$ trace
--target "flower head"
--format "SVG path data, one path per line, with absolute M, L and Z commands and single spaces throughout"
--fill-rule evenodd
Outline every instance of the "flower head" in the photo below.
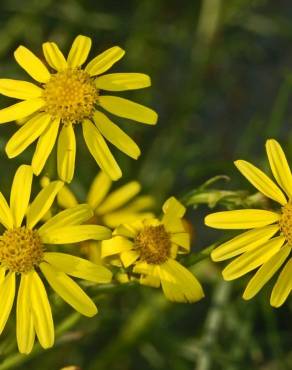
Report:
M 219 212 L 208 215 L 205 220 L 206 225 L 220 229 L 251 229 L 214 249 L 211 256 L 214 261 L 221 261 L 236 257 L 232 262 L 227 265 L 223 271 L 224 280 L 232 280 L 240 277 L 256 269 L 256 273 L 250 280 L 243 294 L 243 298 L 248 300 L 255 296 L 280 268 L 282 269 L 273 288 L 270 300 L 271 306 L 280 307 L 285 301 L 292 290 L 292 262 L 291 253 L 292 231 L 292 175 L 284 153 L 280 145 L 276 140 L 271 139 L 265 144 L 272 173 L 278 185 L 259 169 L 248 162 L 241 160 L 234 162 L 237 168 L 263 195 L 280 204 L 281 208 L 275 211 L 256 209 L 248 209 Z
M 169 300 L 179 302 L 194 302 L 200 300 L 204 295 L 201 285 L 191 272 L 181 265 L 176 259 L 178 253 L 188 253 L 190 249 L 190 237 L 185 229 L 182 219 L 185 213 L 185 209 L 174 197 L 170 197 L 163 205 L 163 215 L 162 219 L 153 218 L 141 220 L 128 224 L 121 225 L 116 228 L 113 234 L 113 238 L 102 242 L 102 258 L 110 258 L 115 263 L 120 262 L 126 268 L 132 268 L 131 272 L 140 276 L 140 283 L 155 287 L 161 286 L 165 295 Z
M 123 98 L 104 94 L 103 91 L 120 91 L 144 88 L 150 86 L 150 79 L 147 75 L 139 73 L 123 73 L 103 74 L 116 62 L 122 58 L 125 52 L 118 45 L 110 48 L 93 59 L 82 69 L 91 48 L 91 38 L 80 35 L 75 39 L 66 60 L 56 43 L 48 42 L 43 44 L 44 56 L 52 72 L 47 68 L 43 62 L 24 46 L 19 46 L 14 55 L 17 62 L 36 82 L 36 84 L 24 81 L 5 79 L 0 79 L 0 93 L 23 101 L 6 108 L 0 110 L 0 123 L 9 122 L 15 120 L 22 120 L 22 126 L 7 143 L 6 151 L 10 159 L 15 157 L 24 151 L 29 145 L 38 140 L 36 149 L 32 161 L 32 167 L 35 174 L 40 174 L 57 140 L 57 164 L 59 177 L 64 181 L 70 182 L 73 177 L 75 164 L 76 144 L 74 129 L 76 124 L 81 123 L 85 141 L 90 152 L 102 170 L 108 174 L 112 180 L 116 180 L 122 176 L 121 170 L 110 151 L 105 139 L 132 158 L 137 159 L 140 154 L 140 150 L 134 141 L 107 117 L 101 110 L 105 110 L 115 115 L 151 125 L 157 122 L 157 114 L 151 109 Z
M 85 201 L 92 209 L 94 213 L 93 217 L 90 219 L 90 223 L 102 225 L 111 228 L 115 228 L 121 224 L 131 222 L 135 220 L 153 217 L 153 213 L 149 211 L 154 205 L 154 198 L 148 195 L 138 195 L 141 190 L 141 186 L 139 182 L 133 181 L 127 183 L 113 191 L 111 189 L 113 183 L 109 176 L 104 172 L 100 171 L 93 180 L 86 197 Z M 80 243 L 82 251 L 92 262 L 98 263 L 102 263 L 100 253 L 100 241 L 91 240 Z M 73 207 L 77 205 L 79 201 L 71 189 L 65 185 L 59 192 L 57 196 L 57 201 L 60 207 L 65 209 Z M 43 177 L 41 181 L 43 185 L 50 183 L 48 177 Z
M 97 313 L 97 309 L 94 303 L 74 281 L 71 276 L 99 283 L 105 283 L 111 281 L 111 272 L 103 266 L 98 266 L 86 260 L 68 254 L 48 251 L 48 245 L 54 244 L 58 245 L 78 242 L 89 239 L 101 240 L 111 236 L 110 230 L 106 227 L 95 225 L 80 225 L 91 218 L 93 213 L 88 205 L 82 204 L 61 212 L 39 227 L 41 219 L 51 206 L 57 194 L 63 186 L 63 181 L 54 181 L 40 191 L 29 206 L 33 174 L 31 166 L 23 165 L 17 169 L 12 185 L 9 206 L 1 192 L 0 195 L 0 222 L 6 229 L 0 237 L 0 300 L 2 304 L 0 312 L 0 333 L 2 332 L 10 314 L 14 301 L 18 276 L 20 281 L 17 297 L 16 318 L 16 333 L 19 350 L 23 353 L 29 353 L 32 349 L 36 334 L 41 345 L 45 348 L 51 347 L 54 342 L 54 327 L 51 309 L 43 281 L 40 276 L 42 274 L 54 291 L 76 310 L 82 314 L 91 317 Z

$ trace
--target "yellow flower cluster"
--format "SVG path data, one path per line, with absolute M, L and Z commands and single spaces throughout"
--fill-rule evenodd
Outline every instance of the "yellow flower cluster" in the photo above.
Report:
M 105 73 L 125 55 L 124 50 L 117 46 L 112 47 L 94 58 L 84 66 L 91 48 L 91 39 L 80 34 L 74 41 L 66 59 L 54 41 L 42 44 L 46 64 L 24 46 L 19 46 L 14 54 L 17 63 L 34 79 L 35 83 L 10 79 L 0 79 L 0 93 L 21 101 L 0 110 L 0 124 L 15 121 L 21 126 L 7 143 L 5 150 L 9 158 L 16 157 L 35 141 L 37 142 L 31 165 L 21 165 L 16 172 L 12 185 L 9 204 L 0 192 L 0 222 L 5 229 L 0 238 L 0 333 L 2 332 L 10 315 L 16 294 L 16 334 L 19 351 L 26 354 L 31 353 L 36 335 L 43 349 L 51 347 L 54 342 L 54 328 L 51 308 L 43 280 L 65 301 L 81 314 L 91 317 L 98 313 L 95 304 L 71 277 L 82 279 L 98 284 L 112 282 L 112 273 L 106 264 L 110 257 L 124 267 L 127 276 L 144 284 L 156 287 L 162 286 L 163 292 L 168 299 L 179 302 L 196 302 L 204 296 L 201 286 L 192 273 L 176 261 L 177 254 L 190 252 L 190 238 L 182 219 L 186 209 L 174 198 L 170 198 L 163 206 L 163 216 L 161 220 L 155 218 L 153 211 L 154 201 L 151 196 L 140 196 L 141 186 L 137 181 L 130 182 L 111 192 L 112 182 L 122 177 L 122 172 L 108 146 L 107 141 L 132 158 L 137 159 L 141 152 L 136 143 L 108 117 L 105 112 L 149 125 L 156 125 L 158 115 L 151 109 L 132 101 L 106 93 L 146 88 L 152 85 L 149 76 L 141 73 Z M 83 136 L 88 149 L 101 170 L 93 181 L 84 204 L 80 204 L 77 198 L 66 183 L 70 183 L 74 177 L 76 149 L 75 130 L 80 122 Z M 52 181 L 46 177 L 41 178 L 42 189 L 31 202 L 31 195 L 33 175 L 40 175 L 56 143 L 57 149 L 57 169 L 59 180 Z M 87 259 L 61 252 L 62 245 L 79 243 Z M 56 199 L 59 211 L 52 212 L 51 207 Z M 50 248 L 54 245 L 59 245 L 60 251 Z
M 72 278 L 79 278 L 98 284 L 112 282 L 111 265 L 120 266 L 120 272 L 115 277 L 115 282 L 133 281 L 156 288 L 161 287 L 166 298 L 175 302 L 195 302 L 204 297 L 203 289 L 193 273 L 178 261 L 180 255 L 191 252 L 191 237 L 184 221 L 186 207 L 172 196 L 163 205 L 161 218 L 153 213 L 154 201 L 151 196 L 139 195 L 142 186 L 134 180 L 112 191 L 113 182 L 123 175 L 108 146 L 107 141 L 132 158 L 137 159 L 141 153 L 137 144 L 107 116 L 105 112 L 150 125 L 156 125 L 158 115 L 151 109 L 132 101 L 105 93 L 145 88 L 151 85 L 150 77 L 141 73 L 105 73 L 124 56 L 124 50 L 115 46 L 98 55 L 84 66 L 91 48 L 91 39 L 80 34 L 74 41 L 66 59 L 54 41 L 42 44 L 46 65 L 23 45 L 14 52 L 17 63 L 34 79 L 35 83 L 9 79 L 0 79 L 0 93 L 22 101 L 0 110 L 0 123 L 17 121 L 21 126 L 8 142 L 5 149 L 9 158 L 16 157 L 35 141 L 37 142 L 31 165 L 22 165 L 17 169 L 12 183 L 9 204 L 0 192 L 0 223 L 5 228 L 0 238 L 0 334 L 6 325 L 16 294 L 16 334 L 19 351 L 26 354 L 32 351 L 36 335 L 43 349 L 51 347 L 54 342 L 54 328 L 51 308 L 43 280 L 66 302 L 83 315 L 91 317 L 98 313 L 95 304 Z M 278 270 L 282 269 L 272 291 L 270 305 L 278 307 L 283 304 L 292 290 L 292 261 L 291 254 L 292 232 L 292 175 L 282 148 L 275 140 L 268 140 L 266 147 L 271 170 L 278 185 L 260 170 L 248 162 L 241 160 L 235 162 L 238 169 L 263 195 L 280 204 L 281 208 L 277 211 L 262 209 L 245 209 L 219 212 L 208 215 L 205 220 L 206 225 L 220 229 L 249 229 L 242 234 L 220 245 L 212 251 L 211 257 L 215 262 L 235 258 L 223 270 L 224 280 L 236 279 L 256 269 L 243 294 L 244 299 L 253 298 Z M 94 179 L 85 199 L 78 199 L 68 184 L 73 180 L 75 167 L 76 145 L 75 130 L 80 122 L 87 148 L 101 169 Z M 32 177 L 41 173 L 57 141 L 57 169 L 59 180 L 41 179 L 42 189 L 31 202 Z M 61 252 L 63 244 L 79 243 L 87 259 Z M 58 212 L 50 210 L 56 199 Z M 58 245 L 61 251 L 51 250 L 52 245 Z

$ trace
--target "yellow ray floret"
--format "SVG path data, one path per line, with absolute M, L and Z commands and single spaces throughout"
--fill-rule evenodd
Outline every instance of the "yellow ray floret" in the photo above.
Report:
M 241 160 L 236 161 L 235 164 L 242 174 L 264 195 L 279 204 L 277 211 L 249 209 L 219 212 L 208 215 L 205 219 L 205 224 L 211 227 L 222 229 L 252 229 L 222 244 L 211 252 L 211 256 L 214 261 L 220 261 L 235 257 L 233 261 L 226 266 L 222 273 L 225 280 L 233 280 L 257 269 L 256 273 L 250 280 L 243 294 L 243 299 L 250 299 L 255 296 L 266 283 L 282 268 L 278 278 L 273 288 L 270 300 L 271 306 L 278 307 L 285 302 L 292 289 L 292 262 L 291 258 L 285 263 L 291 253 L 292 237 L 292 174 L 284 153 L 279 143 L 273 139 L 269 139 L 266 144 L 268 160 L 276 183 L 259 169 L 248 162 Z
M 23 165 L 18 168 L 12 184 L 9 204 L 0 192 L 0 222 L 6 229 L 0 237 L 0 300 L 2 305 L 0 312 L 0 334 L 3 330 L 10 315 L 16 292 L 16 276 L 20 274 L 20 283 L 17 295 L 16 316 L 16 334 L 19 351 L 26 354 L 31 352 L 36 335 L 43 348 L 50 348 L 54 342 L 54 326 L 50 304 L 40 272 L 50 285 L 68 304 L 81 313 L 89 317 L 97 314 L 97 309 L 94 303 L 70 276 L 79 278 L 98 283 L 106 283 L 111 281 L 112 273 L 103 266 L 99 266 L 81 258 L 58 252 L 50 252 L 48 244 L 62 244 L 79 242 L 88 239 L 103 240 L 111 237 L 111 232 L 107 227 L 96 225 L 82 225 L 94 215 L 91 209 L 87 204 L 77 205 L 56 215 L 42 225 L 40 225 L 43 216 L 48 212 L 63 184 L 61 181 L 53 181 L 43 188 L 30 204 L 33 173 L 31 166 Z
M 52 42 L 43 43 L 43 51 L 45 59 L 52 72 L 45 65 L 40 59 L 24 46 L 18 47 L 14 54 L 16 61 L 38 84 L 8 79 L 0 79 L 0 93 L 22 101 L 4 109 L 0 110 L 0 124 L 22 119 L 22 127 L 11 137 L 6 146 L 7 155 L 11 158 L 18 156 L 32 143 L 37 140 L 37 146 L 32 161 L 32 167 L 35 174 L 40 174 L 57 140 L 57 166 L 60 179 L 66 182 L 71 182 L 74 174 L 76 150 L 75 124 L 81 123 L 84 139 L 91 154 L 101 169 L 107 173 L 112 180 L 116 180 L 122 176 L 121 170 L 107 145 L 106 140 L 132 158 L 137 159 L 140 154 L 140 150 L 136 143 L 100 110 L 104 110 L 114 115 L 152 125 L 157 123 L 157 115 L 152 109 L 123 98 L 104 94 L 103 91 L 122 91 L 145 88 L 151 85 L 150 76 L 140 73 L 116 73 L 100 75 L 105 72 L 125 54 L 124 50 L 117 46 L 110 48 L 93 59 L 83 68 L 91 48 L 91 39 L 85 36 L 79 35 L 74 41 L 66 59 L 56 44 Z
M 186 231 L 182 221 L 186 209 L 173 197 L 167 200 L 163 207 L 163 216 L 161 220 L 154 218 L 139 220 L 132 223 L 121 225 L 116 228 L 113 234 L 113 238 L 102 242 L 102 248 L 101 257 L 117 263 L 118 259 L 125 268 L 130 268 L 131 272 L 140 276 L 139 280 L 141 284 L 157 287 L 161 286 L 165 295 L 169 300 L 177 302 L 195 302 L 203 298 L 204 294 L 201 286 L 199 282 L 191 272 L 179 263 L 176 259 L 178 253 L 188 253 L 190 249 L 190 236 Z

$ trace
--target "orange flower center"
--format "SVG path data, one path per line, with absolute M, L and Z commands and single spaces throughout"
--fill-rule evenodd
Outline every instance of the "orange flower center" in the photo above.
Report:
M 19 273 L 25 273 L 31 270 L 41 262 L 43 257 L 43 245 L 39 235 L 38 235 L 37 231 L 29 229 L 24 227 L 17 228 L 6 230 L 0 238 L 0 261 L 3 267 L 7 268 L 11 271 Z
M 139 232 L 135 239 L 134 244 L 136 248 L 140 250 L 140 258 L 150 264 L 161 264 L 165 262 L 168 258 L 170 254 L 171 243 L 169 233 L 165 229 L 163 225 L 156 226 L 146 226 L 143 230 Z
M 290 245 L 292 245 L 292 203 L 290 202 L 283 206 L 282 209 L 282 214 L 279 223 L 280 229 L 282 233 Z
M 44 88 L 43 97 L 46 102 L 44 110 L 54 117 L 59 117 L 64 124 L 73 123 L 71 124 L 82 122 L 85 118 L 89 118 L 93 115 L 94 108 L 98 98 L 98 91 L 95 86 L 93 81 L 88 73 L 83 70 L 77 69 L 66 69 L 68 70 L 58 72 L 52 75 L 49 81 L 45 84 Z

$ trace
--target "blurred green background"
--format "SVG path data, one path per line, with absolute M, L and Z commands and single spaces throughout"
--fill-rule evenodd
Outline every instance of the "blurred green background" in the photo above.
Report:
M 151 0 L 2 0 L 0 4 L 0 69 L 2 77 L 26 79 L 26 76 L 13 59 L 13 51 L 22 43 L 41 56 L 41 43 L 48 40 L 57 42 L 66 54 L 76 34 L 84 34 L 94 39 L 90 58 L 116 44 L 126 49 L 126 55 L 111 71 L 148 73 L 152 78 L 153 88 L 123 94 L 123 96 L 152 107 L 159 112 L 160 120 L 155 128 L 120 119 L 114 120 L 139 143 L 142 150 L 141 158 L 136 162 L 114 151 L 125 174 L 119 184 L 136 178 L 143 184 L 144 192 L 156 196 L 158 208 L 168 195 L 182 196 L 215 175 L 226 174 L 233 180 L 220 186 L 226 189 L 251 189 L 236 171 L 232 161 L 242 157 L 266 168 L 267 164 L 264 151 L 264 141 L 270 137 L 279 139 L 292 163 L 291 113 L 292 61 L 292 6 L 289 0 Z M 196 266 L 194 271 L 204 284 L 207 298 L 196 304 L 170 304 L 159 292 L 149 288 L 121 286 L 115 290 L 90 291 L 95 297 L 101 313 L 94 319 L 80 318 L 56 299 L 54 316 L 58 334 L 55 347 L 46 351 L 38 349 L 28 357 L 12 357 L 10 364 L 3 366 L 1 362 L 15 353 L 15 324 L 11 321 L 0 339 L 0 369 L 55 370 L 74 364 L 84 370 L 247 370 L 279 370 L 292 369 L 291 298 L 282 308 L 275 310 L 268 305 L 271 284 L 250 302 L 242 301 L 241 296 L 246 280 L 224 283 L 220 276 L 220 267 L 205 260 Z M 94 161 L 87 152 L 79 131 L 79 137 L 75 178 L 72 186 L 81 198 L 86 194 L 88 187 L 98 170 Z M 8 161 L 4 151 L 5 144 L 16 128 L 15 123 L 1 126 L 0 149 L 1 187 L 8 190 L 15 168 L 22 162 L 30 163 L 33 147 L 13 161 Z M 202 218 L 209 210 L 204 206 L 189 214 L 195 230 L 194 251 L 198 251 L 213 242 L 220 233 L 204 228 Z M 1 98 L 1 108 L 12 100 Z M 47 166 L 48 175 L 53 170 Z

